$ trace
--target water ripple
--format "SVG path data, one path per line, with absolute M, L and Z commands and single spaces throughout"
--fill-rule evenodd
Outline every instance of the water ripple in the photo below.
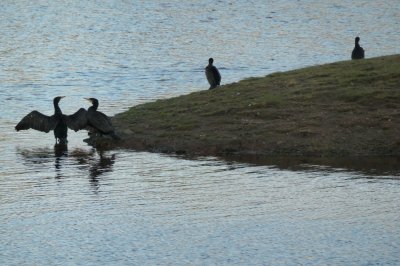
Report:
M 232 159 L 222 160 L 212 157 L 190 158 L 124 150 L 108 151 L 95 150 L 81 141 L 88 136 L 83 132 L 70 132 L 68 150 L 53 149 L 53 135 L 32 131 L 15 133 L 14 125 L 32 109 L 50 115 L 53 111 L 52 98 L 59 95 L 67 96 L 61 103 L 62 112 L 70 114 L 82 107 L 89 107 L 83 97 L 97 97 L 100 101 L 100 110 L 110 115 L 124 111 L 133 105 L 209 88 L 203 72 L 209 57 L 213 57 L 221 72 L 223 85 L 252 76 L 263 76 L 269 73 L 336 61 L 349 59 L 355 35 L 360 35 L 367 57 L 399 53 L 400 35 L 398 31 L 400 7 L 399 1 L 241 1 L 229 3 L 225 1 L 148 1 L 144 2 L 116 1 L 34 1 L 18 0 L 2 2 L 0 21 L 0 105 L 2 109 L 0 133 L 0 265 L 83 264 L 87 265 L 162 264 L 270 265 L 319 264 L 347 265 L 376 264 L 395 265 L 399 260 L 399 184 L 398 161 L 394 159 L 356 163 L 341 162 L 336 165 L 304 158 L 300 160 L 251 160 L 247 163 L 239 163 Z

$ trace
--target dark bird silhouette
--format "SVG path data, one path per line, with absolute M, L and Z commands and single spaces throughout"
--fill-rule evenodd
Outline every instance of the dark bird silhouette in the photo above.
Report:
M 89 135 L 93 134 L 108 135 L 116 140 L 120 139 L 115 133 L 114 129 L 112 125 L 111 120 L 108 116 L 101 112 L 97 110 L 99 103 L 96 98 L 84 98 L 92 103 L 92 105 L 87 111 L 83 108 L 80 108 L 77 112 L 70 116 L 65 117 L 66 123 L 70 129 L 77 131 L 83 129 L 89 130 Z
M 209 63 L 205 69 L 205 74 L 208 81 L 210 85 L 210 88 L 208 89 L 213 89 L 220 85 L 221 80 L 221 76 L 218 70 L 213 64 L 213 58 L 209 58 Z
M 351 58 L 354 60 L 355 59 L 363 59 L 364 57 L 364 50 L 359 44 L 360 39 L 361 38 L 357 37 L 355 39 L 355 46 L 352 52 Z
M 31 112 L 27 115 L 17 124 L 15 128 L 17 131 L 30 129 L 34 129 L 39 131 L 48 133 L 49 131 L 53 130 L 56 141 L 56 145 L 66 145 L 68 141 L 67 140 L 67 132 L 68 130 L 66 122 L 64 118 L 68 116 L 63 115 L 59 105 L 60 100 L 66 96 L 58 96 L 53 99 L 54 109 L 54 114 L 51 116 L 47 116 L 35 110 Z
M 102 135 L 108 135 L 112 137 L 114 139 L 120 139 L 115 133 L 114 129 L 112 125 L 111 120 L 108 116 L 103 113 L 99 111 L 97 111 L 99 105 L 99 101 L 95 98 L 87 98 L 85 99 L 92 103 L 92 106 L 88 108 L 87 115 L 86 114 L 87 120 L 87 125 L 93 128 L 95 133 L 99 133 Z

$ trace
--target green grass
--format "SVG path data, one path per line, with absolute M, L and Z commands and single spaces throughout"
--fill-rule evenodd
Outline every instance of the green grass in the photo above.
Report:
M 116 127 L 125 140 L 121 145 L 134 148 L 168 151 L 184 151 L 188 153 L 213 154 L 226 153 L 254 154 L 327 155 L 400 155 L 400 55 L 395 55 L 356 61 L 346 61 L 273 74 L 259 78 L 249 78 L 237 83 L 225 85 L 213 90 L 201 91 L 182 96 L 135 106 L 126 112 L 117 115 L 113 120 Z

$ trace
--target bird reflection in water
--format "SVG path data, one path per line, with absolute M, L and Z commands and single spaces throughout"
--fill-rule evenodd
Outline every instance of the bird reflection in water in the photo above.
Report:
M 68 147 L 69 146 L 60 144 L 58 145 L 54 145 L 54 151 L 55 165 L 54 163 L 56 174 L 56 178 L 59 179 L 62 177 L 62 168 L 63 160 L 68 157 Z
M 87 157 L 87 162 L 85 162 L 85 158 L 80 156 L 80 160 L 84 165 L 88 165 L 89 167 L 89 180 L 94 189 L 97 191 L 100 186 L 99 180 L 99 176 L 109 172 L 112 172 L 112 167 L 114 164 L 116 155 L 114 154 L 110 155 L 112 156 L 107 156 L 105 155 L 105 151 L 97 149 L 98 158 L 96 158 L 95 149 L 92 149 L 92 155 L 91 157 Z
M 107 155 L 107 151 L 92 148 L 91 150 L 79 149 L 74 149 L 69 152 L 67 145 L 55 145 L 53 149 L 47 148 L 42 148 L 17 150 L 18 154 L 22 157 L 24 163 L 31 168 L 40 168 L 38 172 L 40 171 L 54 160 L 55 174 L 55 179 L 61 179 L 66 176 L 67 170 L 71 170 L 71 167 L 77 167 L 77 170 L 88 171 L 89 182 L 97 191 L 100 185 L 99 177 L 106 173 L 112 172 L 112 168 L 115 162 L 116 154 Z M 76 176 L 76 170 L 72 171 Z
M 32 170 L 37 170 L 37 172 L 46 172 L 42 170 L 44 166 L 49 166 L 53 161 L 55 166 L 56 176 L 54 176 L 58 179 L 62 178 L 62 167 L 65 161 L 68 157 L 68 149 L 67 145 L 62 145 L 58 144 L 54 146 L 53 150 L 49 148 L 22 149 L 18 149 L 17 152 L 22 158 L 22 163 L 31 168 L 35 168 Z

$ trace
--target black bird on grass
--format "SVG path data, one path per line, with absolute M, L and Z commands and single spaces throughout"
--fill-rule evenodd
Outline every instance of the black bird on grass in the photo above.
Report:
M 351 58 L 354 60 L 355 59 L 363 59 L 364 57 L 364 50 L 359 44 L 360 39 L 361 38 L 357 37 L 355 39 L 355 46 L 352 52 Z
M 115 140 L 121 139 L 116 135 L 110 119 L 107 115 L 97 110 L 99 103 L 96 98 L 84 98 L 93 104 L 89 107 L 87 111 L 83 108 L 81 108 L 75 113 L 72 116 L 66 117 L 66 121 L 69 128 L 75 131 L 82 130 L 80 129 L 85 129 L 89 131 L 89 135 L 94 134 L 107 135 L 111 137 Z
M 208 89 L 213 89 L 220 85 L 221 80 L 221 76 L 218 70 L 213 64 L 213 58 L 209 58 L 209 63 L 205 69 L 205 74 L 208 81 L 210 85 L 210 88 Z
M 67 121 L 63 118 L 68 116 L 63 115 L 59 105 L 60 100 L 66 96 L 58 96 L 53 99 L 54 109 L 54 114 L 51 116 L 47 116 L 35 110 L 31 112 L 27 115 L 17 124 L 15 128 L 17 131 L 30 129 L 34 129 L 43 132 L 47 133 L 52 130 L 54 131 L 54 135 L 56 140 L 56 145 L 66 145 L 68 141 L 67 140 L 67 132 L 68 130 L 66 122 Z

